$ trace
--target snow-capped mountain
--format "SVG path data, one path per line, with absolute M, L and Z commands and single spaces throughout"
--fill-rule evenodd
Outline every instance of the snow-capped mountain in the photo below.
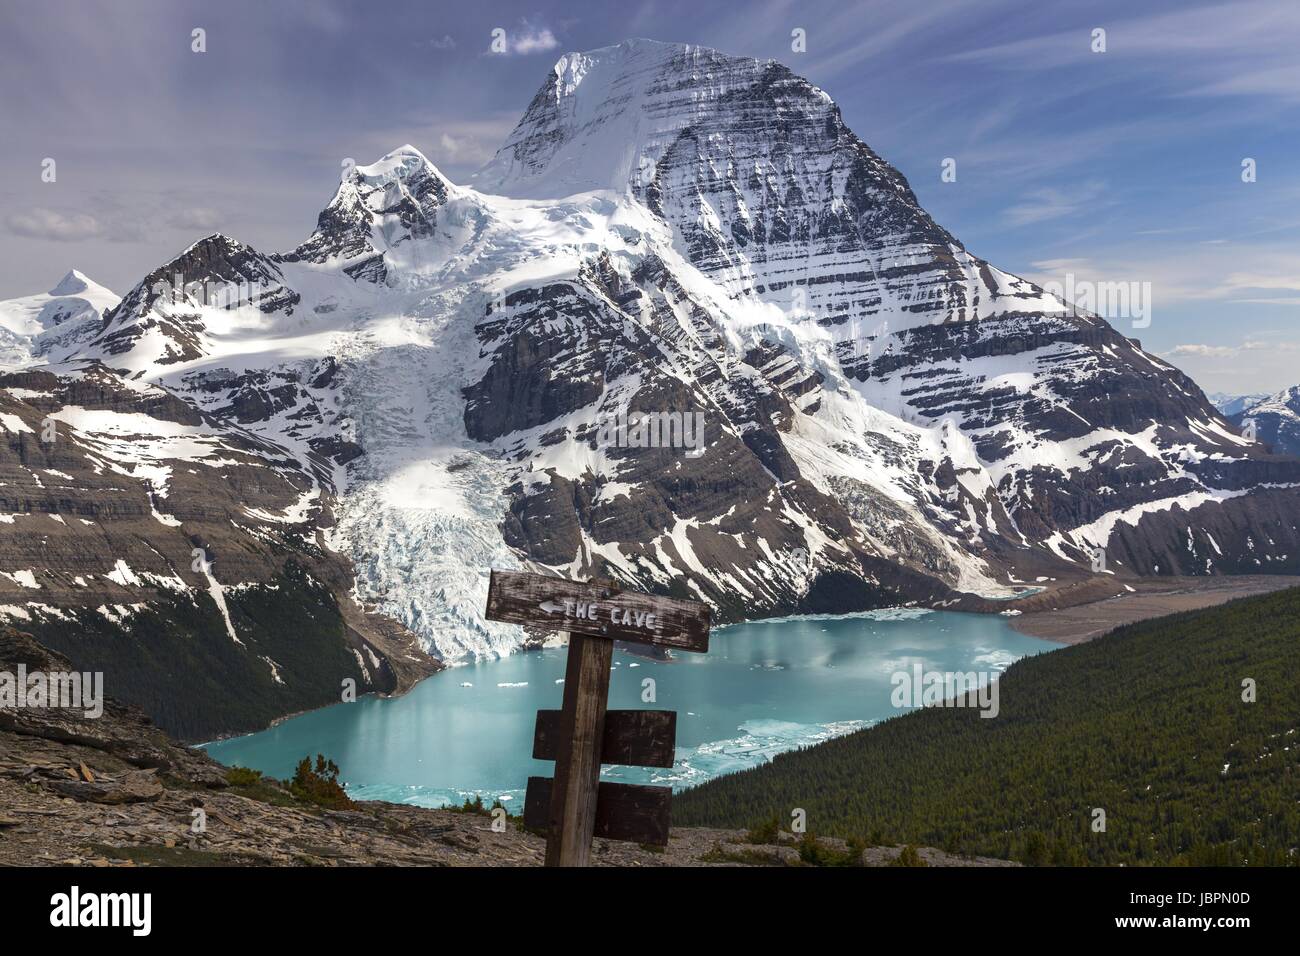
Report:
M 32 355 L 41 368 L 0 377 L 3 410 L 33 431 L 44 414 L 63 420 L 82 457 L 134 494 L 133 529 L 149 547 L 135 549 L 129 569 L 221 597 L 275 585 L 289 556 L 345 608 L 353 598 L 443 658 L 504 652 L 519 645 L 519 629 L 481 619 L 489 567 L 529 566 L 573 576 L 614 576 L 635 587 L 708 600 L 724 619 L 907 603 L 976 607 L 1037 583 L 1093 576 L 1100 547 L 1107 576 L 1300 570 L 1299 461 L 1273 455 L 1232 429 L 1199 388 L 1102 321 L 977 258 L 922 209 L 904 177 L 846 126 L 830 96 L 777 64 L 640 39 L 560 58 L 496 157 L 467 184 L 452 184 L 415 148 L 346 171 L 315 230 L 299 247 L 264 254 L 226 236 L 208 236 L 147 277 L 105 314 L 90 339 Z M 49 585 L 50 561 L 23 551 L 8 570 L 50 590 L 37 593 L 0 584 L 0 601 L 29 615 L 76 601 L 78 592 Z M 112 576 L 121 539 L 106 540 L 60 572 Z M 32 493 L 20 522 L 64 516 L 66 506 Z M 209 576 L 190 571 L 189 541 L 218 552 Z M 115 605 L 148 602 L 123 573 Z M 365 652 L 399 661 L 408 651 L 365 641 Z M 100 475 L 87 465 L 68 481 L 78 489 Z M 103 509 L 85 512 L 98 535 L 108 526 Z
M 1208 395 L 1209 400 L 1222 415 L 1230 419 L 1244 411 L 1251 406 L 1269 397 L 1266 393 L 1235 394 L 1220 392 L 1215 392 Z
M 16 367 L 30 364 L 51 352 L 74 345 L 94 335 L 99 329 L 103 313 L 117 305 L 120 297 L 75 270 L 70 270 L 49 292 L 18 299 L 0 302 L 0 367 Z
M 359 692 L 401 690 L 436 668 L 409 631 L 356 605 L 349 597 L 353 573 L 345 558 L 321 546 L 321 527 L 327 522 L 330 467 L 288 433 L 276 442 L 242 428 L 245 406 L 203 412 L 203 391 L 214 387 L 201 372 L 192 390 L 150 382 L 141 366 L 183 360 L 167 343 L 190 343 L 198 327 L 149 298 L 146 282 L 122 299 L 75 272 L 48 294 L 0 303 L 0 317 L 16 343 L 0 367 L 0 617 L 32 632 L 45 643 L 70 655 L 81 669 L 103 671 L 114 695 L 143 706 L 163 727 L 191 739 L 256 728 L 283 714 L 340 700 L 344 679 Z M 170 265 L 191 278 L 208 266 L 229 271 L 231 261 L 203 257 L 201 243 Z M 319 361 L 317 376 L 329 376 L 334 365 Z
M 1241 407 L 1224 414 L 1236 425 L 1245 426 L 1249 423 L 1253 424 L 1256 440 L 1268 446 L 1276 453 L 1300 457 L 1300 386 L 1292 386 L 1273 395 L 1251 396 L 1255 400 L 1242 403 Z

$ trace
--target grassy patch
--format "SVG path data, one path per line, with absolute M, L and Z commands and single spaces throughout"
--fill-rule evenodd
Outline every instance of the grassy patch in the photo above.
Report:
M 141 866 L 186 867 L 214 867 L 247 866 L 248 862 L 228 852 L 220 853 L 202 850 L 193 850 L 186 846 L 167 847 L 158 845 L 118 847 L 103 844 L 89 844 L 90 848 L 94 853 L 109 859 L 129 860 Z

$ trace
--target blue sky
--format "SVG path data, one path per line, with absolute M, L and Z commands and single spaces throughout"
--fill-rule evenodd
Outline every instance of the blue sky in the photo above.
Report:
M 1032 279 L 1151 283 L 1151 326 L 1129 333 L 1192 374 L 1207 391 L 1265 391 L 1300 383 L 1300 5 L 1292 0 L 1245 0 L 1233 3 L 994 0 L 884 0 L 821 2 L 439 2 L 93 2 L 6 0 L 0 23 L 0 298 L 44 291 L 72 266 L 121 292 L 204 233 L 219 230 L 268 251 L 287 249 L 305 237 L 331 193 L 342 157 L 368 162 L 406 141 L 418 146 L 453 180 L 462 181 L 496 150 L 559 55 L 640 36 L 710 45 L 730 53 L 779 59 L 829 92 L 856 133 L 907 176 L 926 208 L 978 256 Z M 509 53 L 488 52 L 496 27 L 507 32 Z M 206 53 L 190 51 L 194 28 L 206 30 Z M 56 182 L 41 182 L 41 163 L 56 160 Z M 956 182 L 941 181 L 941 163 L 956 159 Z M 1256 182 L 1241 181 L 1245 158 L 1256 160 Z M 806 52 L 791 50 L 794 29 L 806 30 Z M 1093 29 L 1105 29 L 1106 52 L 1093 52 Z

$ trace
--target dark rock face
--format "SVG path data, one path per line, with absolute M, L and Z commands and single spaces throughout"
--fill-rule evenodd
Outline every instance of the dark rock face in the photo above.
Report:
M 285 286 L 283 274 L 274 262 L 233 239 L 217 234 L 201 240 L 169 263 L 150 274 L 103 317 L 103 330 L 91 345 L 107 357 L 134 351 L 141 339 L 154 332 L 162 339 L 158 351 L 153 357 L 155 364 L 164 365 L 188 361 L 203 356 L 205 324 L 200 308 L 230 309 L 251 305 L 263 311 L 291 314 L 300 296 Z
M 1035 537 L 1088 524 L 1109 513 L 1159 498 L 1192 494 L 1207 486 L 1231 492 L 1265 483 L 1300 483 L 1300 472 L 1292 462 L 1269 456 L 1264 448 L 1242 448 L 1222 433 L 1225 423 L 1209 406 L 1199 388 L 1181 372 L 1146 354 L 1099 319 L 1083 317 L 1049 318 L 1038 315 L 1016 315 L 1003 319 L 923 327 L 899 334 L 889 354 L 859 367 L 862 379 L 900 380 L 909 405 L 929 421 L 952 420 L 977 433 L 972 442 L 982 461 L 992 466 L 1015 461 L 1016 445 L 1008 441 L 1006 423 L 1033 430 L 1051 443 L 1074 443 L 1086 454 L 1088 467 L 1064 471 L 1027 461 L 1005 473 L 997 491 L 1003 506 L 1014 511 L 1021 530 Z M 1013 388 L 982 388 L 988 378 L 966 371 L 965 364 L 991 356 L 1023 358 L 1022 367 L 1041 384 L 1029 393 Z M 1190 553 L 1168 566 L 1189 574 L 1196 557 Z M 1135 444 L 1130 436 L 1148 434 L 1148 448 Z
M 668 372 L 682 360 L 681 348 L 628 323 L 610 299 L 668 310 L 663 291 L 651 283 L 644 287 L 601 270 L 599 262 L 585 277 L 592 284 L 554 285 L 507 297 L 504 310 L 486 315 L 477 328 L 485 353 L 493 357 L 486 376 L 466 391 L 465 425 L 472 438 L 499 442 L 522 463 L 558 442 L 571 455 L 585 454 L 606 463 L 573 479 L 553 472 L 525 479 L 509 490 L 513 500 L 503 529 L 507 543 L 541 564 L 566 565 L 578 559 L 585 574 L 627 573 L 594 553 L 611 547 L 642 573 L 670 582 L 679 563 L 697 559 L 719 577 L 672 582 L 686 593 L 744 613 L 733 587 L 723 583 L 731 575 L 747 589 L 796 601 L 793 573 L 757 576 L 744 549 L 762 541 L 781 555 L 804 547 L 800 528 L 779 514 L 788 504 L 843 536 L 850 533 L 850 521 L 836 502 L 799 479 L 798 469 L 777 436 L 775 421 L 791 413 L 786 399 L 770 384 L 738 377 L 729 383 L 716 365 L 688 383 Z M 647 416 L 665 416 L 667 442 L 647 430 L 645 447 L 637 447 L 639 421 Z M 512 438 L 546 431 L 548 442 Z M 846 548 L 840 561 L 855 568 L 858 559 Z M 643 279 L 664 278 L 662 270 L 647 270 Z M 569 423 L 553 432 L 547 424 Z
M 539 564 L 574 567 L 579 575 L 612 575 L 715 604 L 723 620 L 751 616 L 756 608 L 830 607 L 838 602 L 851 610 L 916 598 L 919 578 L 866 571 L 852 519 L 841 503 L 806 480 L 780 437 L 799 414 L 791 402 L 814 395 L 819 379 L 771 342 L 749 352 L 749 365 L 725 347 L 723 330 L 656 258 L 624 275 L 603 255 L 584 268 L 578 282 L 517 292 L 479 322 L 477 332 L 489 370 L 466 394 L 465 426 L 471 437 L 495 444 L 516 463 L 522 479 L 507 490 L 512 500 L 503 529 L 506 543 Z M 810 597 L 804 594 L 811 561 L 803 524 L 815 527 L 832 543 L 822 561 L 828 582 L 871 579 L 833 599 L 826 584 Z M 591 459 L 591 466 L 575 475 L 544 466 L 558 446 L 567 460 Z M 948 586 L 924 578 L 924 592 L 950 599 Z M 691 315 L 692 325 L 683 329 L 676 316 Z
M 319 546 L 316 528 L 329 525 L 328 490 L 320 481 L 325 470 L 207 413 L 170 390 L 128 383 L 99 364 L 78 372 L 37 370 L 0 376 L 0 554 L 0 613 L 68 657 L 81 670 L 101 671 L 115 696 L 147 709 L 163 728 L 190 740 L 261 728 L 281 715 L 339 701 L 344 679 L 360 693 L 401 691 L 436 667 L 409 633 L 350 604 L 351 569 L 344 558 Z M 238 421 L 238 408 L 230 406 L 227 421 Z
M 713 521 L 708 498 L 665 491 L 661 475 L 703 471 L 729 502 L 781 499 L 787 521 L 812 519 L 830 539 L 956 585 L 973 558 L 993 577 L 1088 575 L 1093 548 L 1108 547 L 1112 573 L 1179 574 L 1300 569 L 1293 512 L 1300 475 L 1294 463 L 1239 441 L 1192 380 L 1107 324 L 972 256 L 921 208 L 903 176 L 852 134 L 829 96 L 783 67 L 697 48 L 633 41 L 613 48 L 561 58 L 496 158 L 479 177 L 483 189 L 533 198 L 590 188 L 625 188 L 669 228 L 675 250 L 737 301 L 776 306 L 782 314 L 735 351 L 730 324 L 684 291 L 676 269 L 648 250 L 624 276 L 607 255 L 591 261 L 584 276 L 612 313 L 602 323 L 622 342 L 556 336 L 542 315 L 520 310 L 509 327 L 480 322 L 479 337 L 494 360 L 487 377 L 467 391 L 469 432 L 526 458 L 531 439 L 520 433 L 595 409 L 677 409 L 676 390 L 655 388 L 656 370 L 689 368 L 687 392 L 723 426 L 702 462 L 666 464 L 660 451 L 607 452 L 590 481 L 572 475 L 514 487 L 508 540 L 543 564 L 588 567 L 590 543 L 656 542 L 680 521 Z M 789 442 L 846 386 L 876 408 L 938 438 L 893 426 L 843 437 L 835 450 L 862 460 L 862 469 L 805 480 L 809 449 Z M 806 349 L 790 348 L 790 325 L 820 328 L 845 379 L 830 379 Z M 737 510 L 738 543 L 793 546 L 749 509 Z M 735 603 L 747 614 L 789 611 L 792 596 L 751 593 Z M 818 558 L 795 590 L 814 594 L 818 575 L 840 582 L 839 560 Z M 624 395 L 613 383 L 626 369 L 604 364 L 629 349 L 639 388 Z M 881 491 L 880 469 L 896 470 L 916 509 Z M 599 491 L 601 472 L 631 490 L 607 501 Z M 550 428 L 546 444 L 583 441 L 581 430 Z M 698 546 L 726 568 L 731 558 L 702 541 Z M 633 576 L 653 587 L 640 553 Z M 601 167 L 589 156 L 634 157 Z M 526 380 L 513 394 L 500 382 Z
M 382 284 L 389 275 L 384 252 L 401 244 L 433 236 L 438 226 L 438 208 L 450 198 L 452 186 L 414 149 L 406 146 L 370 167 L 348 166 L 333 201 L 319 216 L 316 230 L 307 241 L 281 259 L 286 262 L 342 262 L 344 271 L 354 279 Z
M 485 377 L 465 390 L 467 430 L 471 438 L 487 442 L 514 431 L 529 429 L 585 407 L 601 395 L 606 378 L 628 373 L 639 359 L 635 346 L 649 347 L 648 336 L 630 345 L 620 342 L 622 327 L 615 315 L 616 329 L 602 314 L 600 304 L 573 285 L 557 284 L 515 293 L 505 299 L 506 310 L 494 317 L 491 312 L 479 329 L 480 338 L 488 343 L 505 342 L 506 347 L 494 349 L 492 363 Z M 547 325 L 545 336 L 529 332 L 529 324 Z

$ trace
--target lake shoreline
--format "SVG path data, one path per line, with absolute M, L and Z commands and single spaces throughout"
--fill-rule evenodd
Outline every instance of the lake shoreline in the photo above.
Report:
M 1061 645 L 1014 632 L 1007 617 L 913 608 L 876 611 L 852 616 L 814 616 L 717 628 L 708 655 L 685 655 L 679 660 L 651 660 L 618 647 L 613 655 L 608 706 L 614 709 L 660 708 L 677 712 L 676 760 L 671 768 L 610 768 L 606 775 L 613 781 L 680 788 L 768 761 L 779 753 L 804 748 L 898 714 L 890 675 L 918 663 L 936 672 L 995 675 L 1023 656 L 1055 650 Z M 413 693 L 389 700 L 364 698 L 300 715 L 265 731 L 209 744 L 205 749 L 222 763 L 251 767 L 277 778 L 291 777 L 295 763 L 308 753 L 323 753 L 341 766 L 352 797 L 432 806 L 462 803 L 468 797 L 522 799 L 526 780 L 551 768 L 532 759 L 537 711 L 559 706 L 566 665 L 566 651 L 555 647 L 450 669 L 439 681 L 422 681 Z
M 1021 634 L 1070 645 L 1084 643 L 1125 625 L 1172 614 L 1215 606 L 1239 598 L 1300 586 L 1300 576 L 1278 575 L 1235 575 L 1199 578 L 1140 579 L 1115 583 L 1125 584 L 1134 589 L 1095 600 L 1025 611 L 1010 620 L 1012 628 Z M 1052 592 L 1048 592 L 1040 597 L 1050 602 Z
M 1020 634 L 1066 645 L 1082 644 L 1121 626 L 1165 615 L 1213 606 L 1235 599 L 1300 585 L 1300 576 L 1262 575 L 1230 575 L 1201 578 L 1181 577 L 1122 581 L 1094 578 L 1004 601 L 988 601 L 978 606 L 949 612 L 979 615 L 1004 615 L 1010 607 L 1022 612 L 1007 616 L 1011 628 Z M 714 632 L 738 626 L 863 618 L 879 620 L 896 613 L 904 615 L 942 610 L 924 605 L 910 604 L 838 614 L 783 615 L 730 622 L 716 626 Z M 198 748 L 271 730 L 289 720 L 336 705 L 332 702 L 278 716 L 259 729 L 229 732 L 202 741 L 185 741 L 186 745 Z M 360 695 L 388 699 L 402 698 L 436 674 L 474 664 L 462 661 L 450 662 L 435 658 L 441 666 L 393 691 Z M 619 650 L 628 655 L 670 664 L 675 658 L 620 643 Z M 552 640 L 525 640 L 513 653 L 530 653 L 557 646 Z M 1116 593 L 1117 588 L 1125 586 L 1134 590 Z

